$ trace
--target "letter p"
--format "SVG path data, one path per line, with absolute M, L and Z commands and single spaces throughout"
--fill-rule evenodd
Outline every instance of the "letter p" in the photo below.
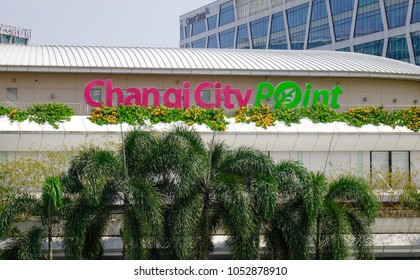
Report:
M 260 106 L 261 100 L 270 98 L 273 95 L 274 91 L 274 86 L 270 83 L 266 82 L 262 82 L 258 84 L 257 93 L 254 106 L 258 107 Z

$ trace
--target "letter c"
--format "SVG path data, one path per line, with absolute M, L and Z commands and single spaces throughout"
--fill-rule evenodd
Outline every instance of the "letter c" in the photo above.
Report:
M 93 101 L 90 94 L 91 93 L 91 89 L 95 86 L 104 86 L 104 80 L 92 80 L 86 84 L 84 91 L 84 98 L 86 102 L 89 106 L 96 107 L 101 107 L 101 103 Z

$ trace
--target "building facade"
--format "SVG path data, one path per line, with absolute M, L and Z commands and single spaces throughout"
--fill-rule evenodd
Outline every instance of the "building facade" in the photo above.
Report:
M 249 49 L 285 49 L 300 50 L 315 49 L 362 53 L 386 57 L 420 65 L 420 0 L 269 0 L 220 0 L 180 16 L 180 48 L 226 48 Z
M 235 110 L 240 105 L 255 105 L 260 85 L 264 85 L 265 102 L 272 105 L 278 101 L 276 96 L 266 96 L 271 85 L 276 88 L 286 83 L 309 98 L 309 102 L 321 102 L 339 105 L 338 110 L 350 107 L 382 104 L 388 107 L 411 106 L 416 105 L 420 99 L 420 67 L 395 60 L 355 53 L 323 51 L 300 51 L 172 49 L 148 48 L 45 46 L 0 45 L 0 106 L 14 106 L 20 108 L 36 103 L 57 102 L 67 104 L 75 109 L 77 115 L 55 128 L 48 124 L 40 125 L 33 122 L 12 122 L 5 116 L 0 116 L 0 161 L 6 162 L 35 151 L 40 154 L 51 151 L 59 152 L 91 144 L 122 143 L 122 133 L 133 128 L 128 125 L 96 125 L 87 118 L 92 108 L 89 104 L 106 103 L 115 106 L 119 103 L 134 102 L 144 106 L 153 105 L 219 107 Z M 384 169 L 391 172 L 402 170 L 409 173 L 420 169 L 420 134 L 403 127 L 374 126 L 352 127 L 344 123 L 314 123 L 304 118 L 299 124 L 286 125 L 280 122 L 266 129 L 251 124 L 237 123 L 232 118 L 225 132 L 214 132 L 204 125 L 193 126 L 207 143 L 214 137 L 232 147 L 251 146 L 267 153 L 277 162 L 288 159 L 300 161 L 306 168 L 325 172 L 332 177 L 347 171 L 363 176 L 375 169 Z M 420 217 L 402 217 L 378 218 L 374 226 L 375 251 L 377 258 L 420 258 Z M 122 256 L 122 242 L 119 236 L 121 223 L 117 221 L 111 225 L 104 239 L 104 250 L 107 257 L 117 258 Z M 214 258 L 225 258 L 230 252 L 223 234 L 213 236 L 215 247 Z M 383 201 L 394 201 L 396 193 L 380 193 Z M 153 129 L 164 130 L 169 128 L 170 124 L 156 124 Z M 314 97 L 317 90 L 322 96 L 322 101 Z M 59 241 L 56 250 L 62 252 Z M 298 107 L 305 102 L 303 97 Z
M 12 44 L 27 45 L 29 40 L 31 37 L 31 30 L 29 29 L 25 29 L 17 27 L 4 24 L 0 24 L 0 44 Z

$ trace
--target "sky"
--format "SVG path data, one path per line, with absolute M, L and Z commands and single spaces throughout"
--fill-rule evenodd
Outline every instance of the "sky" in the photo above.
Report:
M 0 23 L 32 30 L 32 37 L 28 43 L 32 45 L 110 46 L 147 47 L 179 47 L 179 16 L 215 1 L 216 0 L 1 0 L 1 10 Z

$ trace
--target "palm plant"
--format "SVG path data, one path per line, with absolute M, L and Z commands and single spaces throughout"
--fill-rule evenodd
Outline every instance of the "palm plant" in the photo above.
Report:
M 5 200 L 3 206 L 0 211 L 0 237 L 17 237 L 12 244 L 12 251 L 16 252 L 14 258 L 25 259 L 39 259 L 42 255 L 42 241 L 45 234 L 48 238 L 48 259 L 53 260 L 52 244 L 53 232 L 55 226 L 61 221 L 62 199 L 62 193 L 60 179 L 57 177 L 47 177 L 43 185 L 40 199 L 27 193 L 18 192 L 9 194 Z M 13 223 L 25 217 L 40 217 L 43 227 L 35 226 L 31 228 L 28 232 L 21 234 L 13 227 Z
M 190 172 L 180 178 L 189 178 L 176 186 L 171 216 L 171 240 L 176 257 L 182 259 L 208 259 L 213 249 L 212 235 L 219 226 L 228 235 L 228 243 L 232 250 L 233 259 L 259 259 L 259 238 L 263 223 L 262 218 L 270 218 L 274 211 L 275 191 L 275 183 L 270 176 L 275 165 L 270 158 L 263 153 L 250 148 L 241 147 L 235 150 L 228 150 L 224 144 L 213 141 L 206 148 L 198 134 L 194 132 L 182 130 L 177 132 L 175 138 L 182 139 L 190 152 L 190 157 L 194 157 L 199 164 L 195 169 L 189 168 L 181 169 Z M 195 174 L 191 178 L 191 171 Z
M 64 187 L 64 191 L 67 201 L 64 208 L 65 212 L 64 233 L 64 244 L 66 257 L 72 259 L 95 259 L 100 258 L 102 250 L 102 236 L 109 222 L 114 209 L 115 205 L 121 197 L 123 172 L 120 159 L 114 153 L 110 151 L 97 148 L 88 148 L 81 151 L 71 162 L 67 174 L 63 179 Z
M 352 247 L 358 259 L 370 259 L 374 257 L 371 227 L 377 215 L 378 201 L 368 183 L 362 178 L 350 175 L 342 176 L 335 180 L 328 182 L 325 175 L 319 172 L 310 172 L 308 176 L 299 180 L 296 191 L 281 199 L 274 219 L 272 223 L 273 231 L 282 233 L 278 239 L 275 234 L 269 234 L 270 245 L 277 245 L 276 251 L 285 250 L 291 258 L 305 259 L 309 258 L 320 259 L 343 259 L 349 256 L 350 251 Z

